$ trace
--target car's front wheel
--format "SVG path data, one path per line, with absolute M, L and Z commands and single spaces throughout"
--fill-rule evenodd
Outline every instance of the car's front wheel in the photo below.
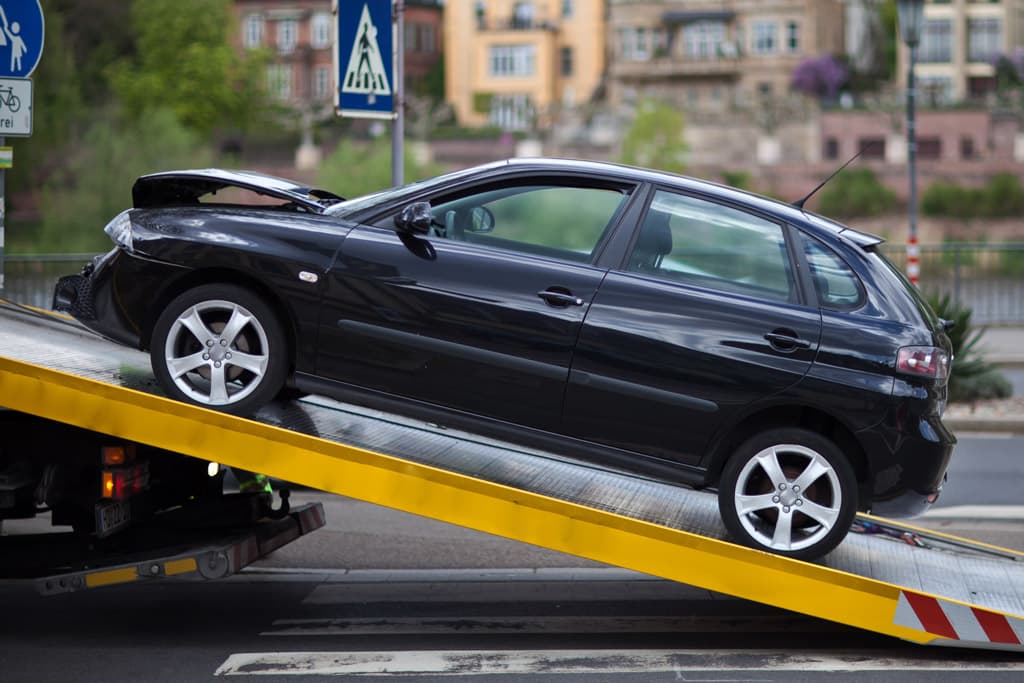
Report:
M 840 449 L 831 441 L 818 433 L 796 428 L 780 428 L 764 432 L 749 439 L 736 450 L 725 465 L 719 483 L 718 503 L 723 520 L 732 537 L 744 545 L 799 559 L 815 559 L 834 549 L 847 534 L 857 510 L 857 483 L 852 467 Z
M 248 414 L 272 400 L 283 387 L 288 368 L 285 336 L 280 323 L 272 310 L 260 297 L 240 286 L 227 284 L 210 284 L 189 290 L 175 298 L 159 316 L 153 330 L 150 355 L 154 373 L 168 395 L 177 399 L 236 414 Z

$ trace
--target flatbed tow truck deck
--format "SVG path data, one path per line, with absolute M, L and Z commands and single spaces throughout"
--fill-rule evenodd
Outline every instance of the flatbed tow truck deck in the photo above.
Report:
M 728 543 L 713 494 L 678 487 L 410 419 L 316 397 L 266 407 L 252 421 L 172 401 L 160 396 L 146 355 L 104 342 L 73 324 L 0 306 L 0 406 L 269 475 L 288 481 L 653 575 L 920 643 L 1024 651 L 1024 554 L 865 515 L 857 519 L 858 530 L 819 563 L 802 562 Z

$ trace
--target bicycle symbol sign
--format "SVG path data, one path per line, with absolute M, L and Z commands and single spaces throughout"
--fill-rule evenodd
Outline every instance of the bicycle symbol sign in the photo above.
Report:
M 32 131 L 32 80 L 19 78 L 0 78 L 0 137 L 6 136 L 19 137 L 30 136 Z
M 42 53 L 44 38 L 44 22 L 42 10 L 38 0 L 1 0 L 0 5 L 0 77 L 28 77 L 36 68 Z

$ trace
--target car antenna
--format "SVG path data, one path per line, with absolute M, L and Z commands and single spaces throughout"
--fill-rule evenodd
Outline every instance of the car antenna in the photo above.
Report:
M 861 149 L 852 157 L 848 160 L 804 197 L 791 203 L 792 206 L 802 210 L 806 202 L 817 192 L 833 178 L 837 175 L 862 154 L 866 150 L 867 146 Z

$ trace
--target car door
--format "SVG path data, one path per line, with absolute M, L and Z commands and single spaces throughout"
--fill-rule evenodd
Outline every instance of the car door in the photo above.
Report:
M 653 195 L 623 269 L 609 272 L 589 309 L 572 367 L 565 405 L 565 428 L 569 433 L 588 440 L 698 466 L 711 436 L 751 403 L 777 393 L 796 383 L 808 370 L 819 344 L 821 327 L 820 312 L 803 304 L 785 225 L 712 200 L 659 188 Z
M 350 231 L 331 271 L 319 331 L 317 375 L 395 395 L 543 429 L 553 429 L 559 425 L 571 357 L 583 318 L 606 271 L 592 265 L 597 251 L 628 200 L 632 188 L 617 183 L 574 178 L 533 178 L 488 183 L 430 197 L 435 224 L 429 235 L 415 236 L 395 231 L 394 216 L 400 207 Z

